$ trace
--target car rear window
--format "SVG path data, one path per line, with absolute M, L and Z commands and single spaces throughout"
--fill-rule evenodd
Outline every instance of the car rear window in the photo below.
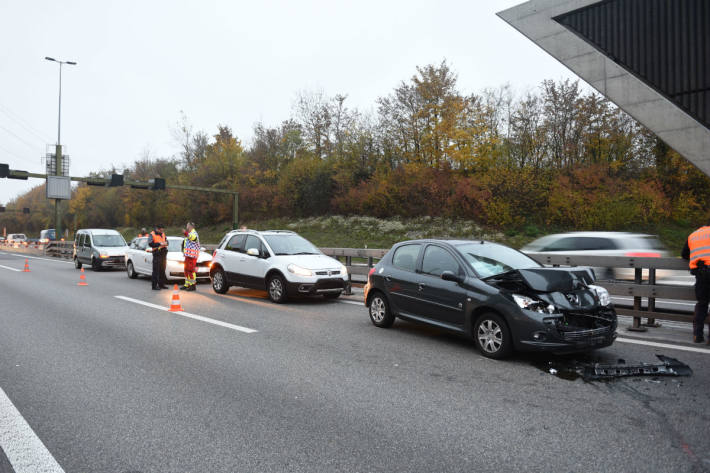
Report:
M 410 244 L 401 246 L 395 250 L 392 259 L 393 266 L 403 270 L 414 272 L 416 268 L 416 264 L 421 245 L 417 244 Z

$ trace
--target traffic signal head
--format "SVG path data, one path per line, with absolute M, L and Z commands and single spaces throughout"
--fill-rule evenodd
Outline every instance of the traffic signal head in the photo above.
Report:
M 4 206 L 0 206 L 0 212 L 5 212 L 6 208 Z
M 161 178 L 156 178 L 149 181 L 151 190 L 165 190 L 166 188 L 165 179 Z
M 0 178 L 7 178 L 9 175 L 9 165 L 0 163 Z
M 23 214 L 29 214 L 30 212 L 30 208 L 23 208 L 22 211 Z

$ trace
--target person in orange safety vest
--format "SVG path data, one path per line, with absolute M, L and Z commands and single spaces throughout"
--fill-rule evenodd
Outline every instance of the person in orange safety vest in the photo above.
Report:
M 168 289 L 167 280 L 165 273 L 167 261 L 166 259 L 168 250 L 167 251 L 168 244 L 163 225 L 156 225 L 154 231 L 150 233 L 148 245 L 152 254 L 152 290 Z
M 689 236 L 680 256 L 689 261 L 690 272 L 696 277 L 695 288 L 695 294 L 697 302 L 695 306 L 695 312 L 693 324 L 693 343 L 700 343 L 704 342 L 703 329 L 710 302 L 710 221 L 709 224 L 698 229 Z M 709 329 L 708 343 L 710 344 L 710 327 Z

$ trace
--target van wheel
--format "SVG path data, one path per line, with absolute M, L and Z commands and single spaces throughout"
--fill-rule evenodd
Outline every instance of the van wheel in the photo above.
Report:
M 226 276 L 223 270 L 220 268 L 213 272 L 212 277 L 212 286 L 215 292 L 220 294 L 224 294 L 228 291 L 229 287 L 226 280 Z
M 286 286 L 283 279 L 280 275 L 276 274 L 269 278 L 267 288 L 268 295 L 271 300 L 276 303 L 284 303 L 287 299 Z
M 100 271 L 101 267 L 101 263 L 93 257 L 92 256 L 91 264 L 92 270 L 95 271 Z
M 476 321 L 474 325 L 474 339 L 477 346 L 483 356 L 496 359 L 506 358 L 512 351 L 512 341 L 509 329 L 504 319 L 500 315 L 490 312 L 481 315 Z
M 127 274 L 130 279 L 135 279 L 137 278 L 137 274 L 134 269 L 134 267 L 132 261 L 129 261 L 127 264 Z
M 78 257 L 74 257 L 74 264 L 76 269 L 80 269 L 82 268 L 82 264 L 79 260 Z

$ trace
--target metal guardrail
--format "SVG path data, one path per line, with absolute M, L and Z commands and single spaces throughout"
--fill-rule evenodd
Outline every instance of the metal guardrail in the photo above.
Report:
M 541 264 L 555 267 L 564 266 L 584 266 L 620 269 L 632 269 L 634 279 L 629 281 L 599 280 L 598 284 L 606 288 L 612 296 L 620 296 L 633 297 L 633 308 L 616 307 L 619 314 L 633 317 L 633 323 L 629 330 L 636 331 L 645 331 L 649 327 L 657 327 L 656 319 L 692 322 L 693 315 L 688 313 L 656 311 L 656 299 L 669 299 L 695 301 L 694 287 L 685 285 L 657 284 L 658 270 L 688 271 L 688 261 L 676 258 L 597 256 L 566 254 L 527 254 Z M 377 261 L 390 250 L 379 249 L 320 248 L 325 254 L 343 260 L 349 271 L 352 281 L 352 275 L 366 276 Z M 367 259 L 366 263 L 353 263 L 354 258 Z M 647 299 L 647 307 L 643 308 L 643 298 Z M 642 323 L 642 318 L 648 318 L 647 323 Z
M 617 307 L 617 313 L 634 317 L 630 330 L 644 331 L 648 327 L 658 326 L 656 319 L 692 322 L 693 316 L 689 313 L 656 311 L 656 299 L 669 299 L 695 301 L 695 295 L 693 286 L 672 284 L 657 284 L 658 270 L 688 271 L 687 261 L 677 258 L 597 256 L 566 254 L 544 254 L 528 253 L 529 256 L 544 265 L 557 267 L 562 266 L 586 266 L 633 270 L 634 279 L 629 281 L 609 280 L 599 280 L 598 284 L 604 287 L 614 296 L 633 297 L 633 308 Z M 359 282 L 364 282 L 370 270 L 389 250 L 383 249 L 330 248 L 321 248 L 324 254 L 342 261 L 348 269 L 350 283 L 356 275 Z M 11 245 L 1 241 L 0 247 L 22 252 L 56 257 L 71 258 L 73 250 L 73 241 L 51 242 L 47 244 Z M 204 245 L 209 252 L 213 251 L 216 245 Z M 646 308 L 642 305 L 643 299 L 647 299 Z M 646 323 L 642 324 L 642 318 L 649 319 Z

